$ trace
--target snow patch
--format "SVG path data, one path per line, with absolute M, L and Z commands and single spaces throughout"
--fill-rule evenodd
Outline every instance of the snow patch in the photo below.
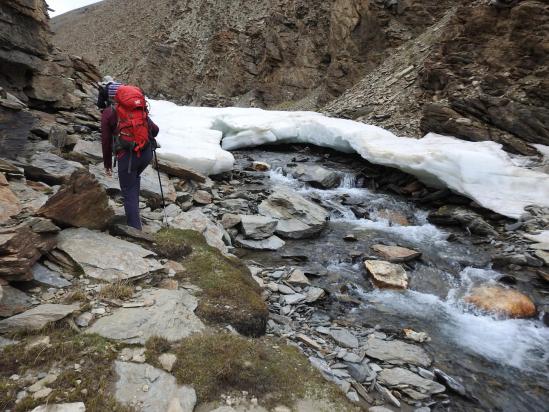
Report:
M 528 205 L 549 206 L 549 175 L 516 166 L 508 154 L 502 150 L 501 145 L 493 142 L 470 142 L 430 133 L 422 139 L 400 137 L 378 127 L 343 119 L 330 118 L 314 112 L 286 112 L 266 111 L 259 109 L 182 107 L 165 101 L 151 101 L 151 115 L 161 128 L 159 140 L 162 145 L 159 155 L 167 160 L 177 162 L 209 175 L 230 170 L 235 162 L 233 156 L 226 151 L 274 143 L 302 143 L 311 144 L 349 153 L 355 152 L 372 163 L 393 167 L 414 175 L 425 183 L 435 187 L 447 187 L 472 199 L 484 207 L 509 217 L 518 218 Z

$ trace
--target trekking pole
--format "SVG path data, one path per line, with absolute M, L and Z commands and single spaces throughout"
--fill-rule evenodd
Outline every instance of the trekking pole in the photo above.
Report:
M 164 220 L 165 226 L 169 226 L 168 221 L 166 210 L 165 198 L 164 196 L 159 167 L 158 157 L 157 156 L 156 149 L 153 150 L 156 166 L 158 177 L 161 194 L 163 211 L 164 215 Z

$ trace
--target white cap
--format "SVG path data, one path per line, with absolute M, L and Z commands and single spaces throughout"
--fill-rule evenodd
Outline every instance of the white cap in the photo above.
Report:
M 102 79 L 101 85 L 105 86 L 106 85 L 113 82 L 114 80 L 111 76 L 107 75 L 108 76 L 104 76 L 103 81 Z

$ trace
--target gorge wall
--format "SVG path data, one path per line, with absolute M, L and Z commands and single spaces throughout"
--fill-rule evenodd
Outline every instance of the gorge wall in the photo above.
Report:
M 215 1 L 188 0 L 184 1 L 107 0 L 97 4 L 69 13 L 52 20 L 56 44 L 76 54 L 82 54 L 98 65 L 102 70 L 124 80 L 139 83 L 152 95 L 162 95 L 182 102 L 207 105 L 282 106 L 301 100 L 305 108 L 314 108 L 339 95 L 382 61 L 392 48 L 417 35 L 442 15 L 449 1 L 405 1 L 409 6 L 387 7 L 384 0 L 275 0 L 262 0 L 251 2 L 243 0 Z

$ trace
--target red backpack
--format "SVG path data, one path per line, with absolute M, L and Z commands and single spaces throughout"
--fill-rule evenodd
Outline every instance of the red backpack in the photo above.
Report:
M 119 148 L 136 152 L 139 155 L 141 151 L 149 142 L 149 128 L 147 104 L 143 93 L 140 88 L 133 86 L 120 86 L 117 91 L 114 99 L 116 103 L 114 107 L 118 118 L 118 144 Z

